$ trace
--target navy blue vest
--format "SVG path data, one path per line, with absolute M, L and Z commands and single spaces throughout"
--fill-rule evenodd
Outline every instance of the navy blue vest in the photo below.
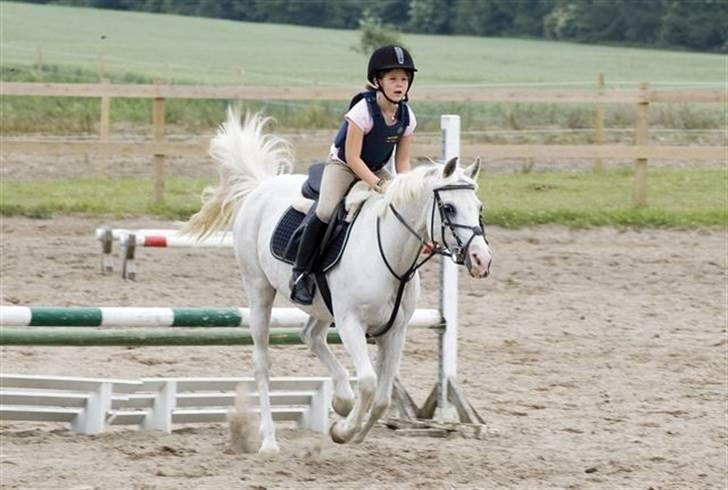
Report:
M 373 129 L 364 136 L 362 145 L 361 158 L 372 171 L 376 171 L 384 167 L 389 160 L 395 147 L 409 124 L 409 111 L 405 102 L 399 104 L 396 115 L 396 123 L 390 126 L 386 123 L 376 100 L 376 91 L 367 91 L 355 96 L 350 107 L 356 104 L 358 99 L 365 98 L 373 123 Z M 338 158 L 346 163 L 345 144 L 348 127 L 348 121 L 344 120 L 335 137 L 334 144 L 338 151 Z

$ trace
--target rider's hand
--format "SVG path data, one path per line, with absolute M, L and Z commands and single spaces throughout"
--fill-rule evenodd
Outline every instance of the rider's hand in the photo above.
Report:
M 379 193 L 384 194 L 389 186 L 391 181 L 383 179 L 379 179 L 379 180 L 375 185 L 373 189 Z

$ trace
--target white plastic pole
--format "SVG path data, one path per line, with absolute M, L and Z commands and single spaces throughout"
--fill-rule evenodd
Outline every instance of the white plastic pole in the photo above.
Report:
M 451 258 L 442 256 L 440 262 L 440 297 L 439 308 L 445 327 L 439 338 L 438 395 L 438 402 L 434 418 L 439 421 L 454 422 L 458 421 L 458 415 L 454 406 L 448 402 L 448 380 L 456 381 L 457 369 L 458 314 L 457 310 L 458 290 L 458 270 Z M 454 157 L 459 157 L 460 151 L 460 117 L 456 115 L 442 115 L 441 119 L 442 141 L 442 156 L 444 162 Z
M 446 326 L 441 354 L 443 361 L 443 369 L 445 378 L 455 379 L 457 375 L 458 310 L 457 306 L 458 292 L 458 270 L 456 265 L 450 258 L 442 257 L 441 264 L 441 294 L 440 307 Z M 445 162 L 453 157 L 460 157 L 460 116 L 454 115 L 442 115 L 441 119 L 443 158 Z

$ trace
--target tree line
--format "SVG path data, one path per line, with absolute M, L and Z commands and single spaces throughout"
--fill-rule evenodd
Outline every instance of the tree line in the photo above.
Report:
M 675 48 L 709 52 L 728 52 L 728 0 L 26 0 L 30 3 L 66 5 L 110 9 L 142 11 L 229 19 L 242 21 L 291 24 L 321 27 L 353 29 L 359 28 L 363 19 L 374 20 L 392 31 L 432 34 L 445 34 L 499 37 L 521 37 L 601 44 L 605 43 L 647 47 Z

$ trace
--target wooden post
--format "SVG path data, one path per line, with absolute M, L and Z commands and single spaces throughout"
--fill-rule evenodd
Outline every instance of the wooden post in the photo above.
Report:
M 595 125 L 594 144 L 601 145 L 605 143 L 604 124 L 604 114 L 605 110 L 603 102 L 597 102 L 595 116 Z M 603 96 L 605 85 L 604 73 L 598 73 L 597 88 L 597 93 Z M 603 161 L 600 159 L 596 159 L 594 163 L 593 170 L 596 172 L 600 172 L 604 170 Z
M 110 97 L 106 95 L 101 96 L 100 113 L 99 140 L 103 143 L 109 142 L 110 136 Z M 99 178 L 108 177 L 108 156 L 104 155 L 99 155 L 98 158 L 97 175 Z M 110 84 L 110 79 L 106 78 L 101 78 L 101 84 L 107 86 Z
M 157 151 L 154 155 L 154 199 L 155 203 L 160 204 L 164 202 L 165 174 L 165 158 L 164 154 Z M 154 100 L 153 111 L 153 139 L 155 143 L 163 143 L 164 139 L 165 121 L 165 99 L 157 96 Z
M 649 107 L 648 82 L 643 82 L 640 86 L 640 91 L 641 99 L 638 105 L 636 120 L 635 144 L 638 146 L 647 146 L 649 143 Z M 633 201 L 635 206 L 639 207 L 647 205 L 647 158 L 639 158 L 635 160 L 635 177 L 633 191 Z

